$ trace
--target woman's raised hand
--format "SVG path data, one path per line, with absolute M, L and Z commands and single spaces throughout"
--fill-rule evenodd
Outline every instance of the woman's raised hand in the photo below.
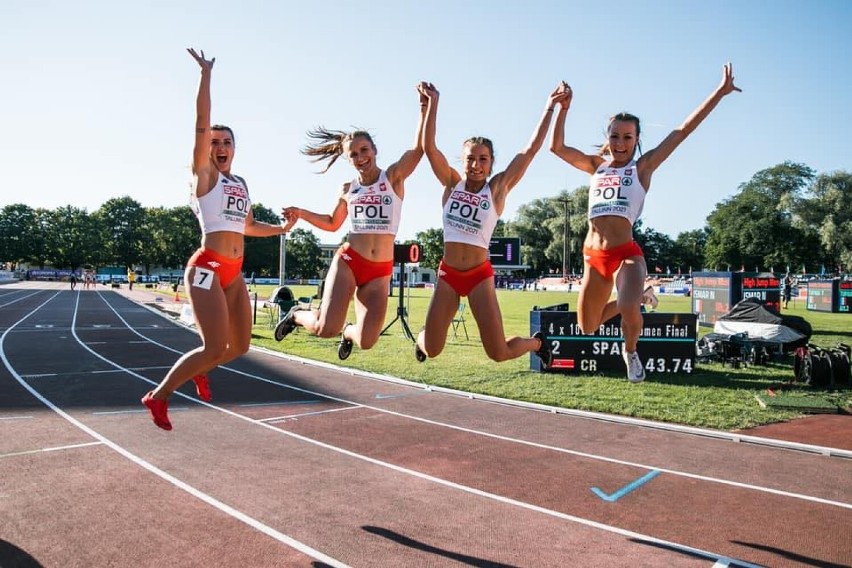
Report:
M 197 62 L 203 71 L 210 71 L 215 63 L 215 57 L 209 60 L 206 59 L 203 50 L 200 50 L 200 54 L 196 52 L 194 48 L 188 48 L 187 50 L 190 54 Z
M 420 94 L 421 98 L 421 102 L 426 102 L 430 100 L 437 102 L 439 98 L 439 92 L 432 83 L 425 82 L 421 82 L 417 87 L 417 89 Z
M 557 104 L 565 108 L 569 107 L 573 93 L 569 85 L 564 81 L 560 81 L 555 90 L 548 96 L 547 108 L 552 109 Z
M 741 92 L 741 89 L 735 86 L 732 68 L 732 64 L 730 62 L 723 65 L 723 73 L 721 82 L 717 90 L 723 95 L 727 95 L 734 91 Z

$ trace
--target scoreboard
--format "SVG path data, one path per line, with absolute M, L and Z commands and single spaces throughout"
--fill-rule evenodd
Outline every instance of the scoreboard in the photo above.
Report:
M 693 274 L 692 287 L 692 310 L 698 317 L 699 326 L 713 326 L 718 318 L 728 312 L 739 299 L 732 298 L 732 294 L 735 284 L 739 284 L 738 274 L 741 278 L 741 273 L 721 272 L 701 272 Z
M 743 274 L 741 279 L 742 291 L 741 299 L 751 298 L 755 298 L 759 300 L 767 307 L 776 312 L 780 313 L 781 307 L 781 282 L 779 278 L 769 273 L 764 273 L 755 275 Z
M 837 311 L 841 313 L 852 313 L 852 281 L 846 280 L 838 282 L 838 298 Z
M 532 353 L 530 359 L 531 369 L 536 371 L 578 374 L 590 374 L 602 372 L 625 372 L 625 365 L 622 354 L 624 344 L 619 316 L 603 323 L 594 334 L 584 336 L 578 325 L 576 312 L 569 312 L 567 304 L 530 311 L 531 334 L 541 330 L 550 344 L 553 360 L 550 368 L 542 368 L 541 360 Z M 648 373 L 692 373 L 695 367 L 697 320 L 696 314 L 686 313 L 666 313 L 654 312 L 643 314 L 644 323 L 638 344 L 638 353 Z
M 836 313 L 852 313 L 852 281 L 832 279 L 833 280 L 812 280 L 807 282 L 807 310 Z
M 511 267 L 515 266 L 519 267 L 522 265 L 521 260 L 521 242 L 520 238 L 512 237 L 494 237 L 490 239 L 489 248 L 489 255 L 492 265 Z
M 692 298 L 692 311 L 698 315 L 698 321 L 700 326 L 713 326 L 717 320 L 741 300 L 748 298 L 756 298 L 764 305 L 776 312 L 780 312 L 781 296 L 781 279 L 770 273 L 714 272 L 693 273 Z
M 834 311 L 835 300 L 837 295 L 837 286 L 834 280 L 814 280 L 807 283 L 807 292 L 806 307 L 809 311 L 832 312 Z

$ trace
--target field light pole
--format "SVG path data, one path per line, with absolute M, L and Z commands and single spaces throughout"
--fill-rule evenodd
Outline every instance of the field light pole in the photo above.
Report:
M 286 255 L 286 234 L 281 234 L 280 237 L 279 269 L 279 286 L 283 286 L 285 281 Z
M 571 266 L 570 257 L 570 250 L 568 247 L 568 242 L 569 230 L 568 223 L 569 219 L 568 212 L 568 208 L 569 200 L 566 199 L 562 201 L 564 208 L 563 238 L 563 278 L 567 278 L 567 268 Z

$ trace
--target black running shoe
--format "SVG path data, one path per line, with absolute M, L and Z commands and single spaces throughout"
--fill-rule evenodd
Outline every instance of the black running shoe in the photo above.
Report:
M 290 308 L 286 315 L 279 321 L 274 331 L 274 338 L 278 341 L 282 340 L 293 331 L 294 331 L 297 326 L 295 322 L 295 312 L 305 309 L 297 305 Z
M 344 327 L 341 333 L 341 337 L 338 348 L 338 356 L 340 360 L 346 360 L 350 355 L 352 351 L 353 347 L 353 341 L 345 338 L 345 331 L 348 326 L 353 324 L 347 323 Z
M 553 357 L 552 355 L 550 343 L 541 331 L 539 331 L 533 334 L 533 338 L 539 339 L 540 343 L 540 348 L 534 352 L 540 359 L 544 367 L 547 368 L 551 366 Z
M 422 363 L 427 359 L 427 355 L 422 351 L 417 343 L 415 343 L 415 356 L 417 361 L 421 363 Z

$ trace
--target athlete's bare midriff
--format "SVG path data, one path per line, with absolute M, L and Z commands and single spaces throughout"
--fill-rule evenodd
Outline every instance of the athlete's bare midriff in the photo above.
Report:
M 623 217 L 608 215 L 594 218 L 589 220 L 589 229 L 584 242 L 584 247 L 596 250 L 607 250 L 633 241 L 633 234 L 632 225 L 629 220 Z
M 348 241 L 350 245 L 356 252 L 367 260 L 375 262 L 385 262 L 393 259 L 393 248 L 395 235 L 387 234 L 378 234 L 357 233 L 349 235 Z
M 231 231 L 217 231 L 203 235 L 201 243 L 204 248 L 212 250 L 223 256 L 235 259 L 244 256 L 244 238 L 243 234 Z
M 443 260 L 450 266 L 460 271 L 465 271 L 479 266 L 489 259 L 489 251 L 480 247 L 464 243 L 446 242 L 444 249 Z

